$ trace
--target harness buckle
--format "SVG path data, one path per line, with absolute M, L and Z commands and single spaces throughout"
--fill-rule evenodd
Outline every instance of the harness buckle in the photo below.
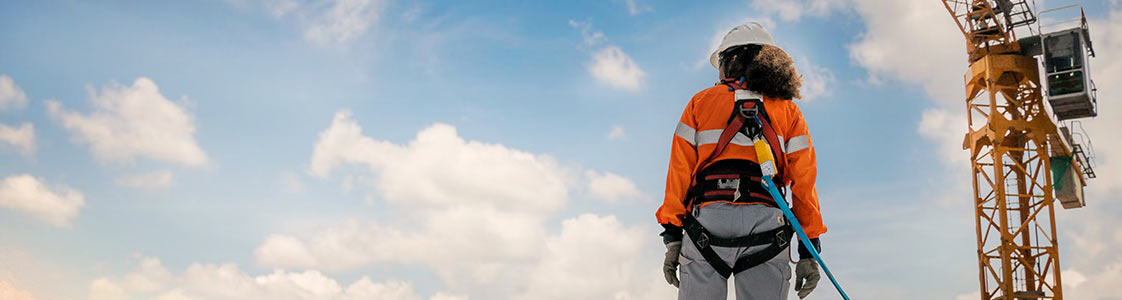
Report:
M 759 99 L 747 99 L 743 100 L 738 100 L 736 104 L 739 114 L 750 120 L 756 117 L 758 113 L 758 106 L 754 104 L 760 104 Z M 755 103 L 752 105 L 747 105 L 750 103 Z
M 776 232 L 776 240 L 780 248 L 785 248 L 789 243 L 788 239 L 784 236 L 785 230 L 780 230 Z
M 739 187 L 740 183 L 740 178 L 719 178 L 716 183 L 718 189 L 735 189 Z

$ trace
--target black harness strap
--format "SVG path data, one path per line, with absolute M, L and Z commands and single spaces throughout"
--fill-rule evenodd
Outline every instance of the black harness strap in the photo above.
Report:
M 793 229 L 789 223 L 772 230 L 734 238 L 723 238 L 715 237 L 698 222 L 692 213 L 687 213 L 683 221 L 683 228 L 701 254 L 709 263 L 717 273 L 726 278 L 732 275 L 759 265 L 773 258 L 782 252 L 789 244 Z M 782 174 L 787 160 L 779 139 L 767 115 L 762 102 L 758 99 L 752 100 L 737 100 L 728 125 L 723 131 L 713 152 L 699 165 L 700 169 L 706 169 L 725 149 L 737 133 L 742 131 L 750 124 L 761 134 L 772 149 L 778 174 L 776 178 L 782 187 Z M 723 174 L 704 179 L 700 170 L 692 178 L 685 205 L 687 210 L 693 212 L 694 205 L 717 200 L 713 197 L 729 197 L 734 202 L 739 200 L 734 196 L 739 190 L 716 190 L 700 191 L 698 184 L 709 181 L 730 179 L 735 176 L 740 180 L 750 181 L 756 178 L 747 174 Z M 715 251 L 712 247 L 750 247 L 760 245 L 769 245 L 764 249 L 738 258 L 733 266 L 729 266 Z M 757 193 L 745 189 L 749 197 L 740 198 L 757 198 L 761 200 L 784 201 L 786 199 L 772 199 L 764 193 Z M 730 80 L 722 80 L 721 84 L 727 84 L 731 90 L 744 89 L 743 83 Z M 770 204 L 765 201 L 760 204 Z M 731 175 L 725 179 L 721 177 Z
M 720 238 L 714 236 L 692 216 L 687 216 L 684 222 L 684 230 L 701 254 L 717 273 L 726 278 L 732 275 L 759 265 L 771 259 L 781 253 L 789 244 L 792 231 L 789 225 L 781 226 L 775 229 L 735 238 Z M 766 248 L 737 259 L 733 266 L 729 266 L 716 252 L 712 247 L 716 246 L 723 247 L 749 247 L 768 244 Z

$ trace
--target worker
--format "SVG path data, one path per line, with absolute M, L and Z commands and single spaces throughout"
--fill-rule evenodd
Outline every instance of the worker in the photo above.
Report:
M 726 299 L 729 276 L 733 277 L 736 297 L 740 300 L 774 300 L 787 299 L 792 270 L 788 264 L 792 229 L 775 202 L 787 200 L 771 198 L 761 181 L 761 176 L 772 176 L 778 187 L 787 192 L 794 215 L 816 249 L 821 249 L 819 236 L 828 230 L 822 222 L 815 185 L 816 175 L 816 159 L 808 128 L 800 109 L 791 99 L 798 99 L 801 80 L 789 56 L 775 44 L 772 36 L 758 23 L 752 22 L 735 27 L 726 34 L 717 50 L 710 57 L 711 64 L 718 69 L 720 82 L 695 94 L 683 112 L 673 137 L 664 201 L 656 213 L 657 220 L 665 229 L 661 234 L 667 249 L 664 264 L 665 279 L 678 288 L 678 299 Z M 820 277 L 818 265 L 804 245 L 800 243 L 794 287 L 800 299 L 814 291 Z M 734 128 L 733 119 L 745 124 Z

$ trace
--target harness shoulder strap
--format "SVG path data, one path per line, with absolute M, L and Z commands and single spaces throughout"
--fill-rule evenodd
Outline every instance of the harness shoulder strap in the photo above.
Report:
M 733 118 L 722 132 L 715 149 L 699 166 L 698 171 L 692 178 L 688 190 L 692 190 L 697 184 L 700 171 L 710 164 L 716 158 L 720 156 L 737 133 L 741 131 L 751 118 L 760 125 L 762 135 L 771 148 L 776 161 L 777 175 L 776 177 L 781 185 L 786 164 L 785 150 L 781 147 L 782 143 L 771 124 L 770 119 L 761 100 L 756 101 L 748 100 L 737 100 L 734 107 Z M 692 210 L 693 201 L 692 197 L 687 197 L 686 210 Z M 730 86 L 730 90 L 744 90 L 731 83 L 724 83 Z

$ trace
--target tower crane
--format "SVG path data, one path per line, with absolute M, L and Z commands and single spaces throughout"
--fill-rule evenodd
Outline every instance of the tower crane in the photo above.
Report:
M 1097 116 L 1096 88 L 1090 78 L 1087 61 L 1094 54 L 1085 17 L 1080 6 L 1063 7 L 1068 10 L 1079 8 L 1079 17 L 1072 27 L 1045 33 L 1027 0 L 941 0 L 965 37 L 969 68 L 964 77 L 968 129 L 962 146 L 970 152 L 974 208 L 976 219 L 978 274 L 982 299 L 1063 299 L 1054 207 L 1057 201 L 1066 209 L 1084 207 L 1083 190 L 1087 180 L 1095 177 L 1090 139 L 1085 132 L 1072 133 L 1072 129 L 1083 129 L 1079 119 Z M 1015 34 L 1018 30 L 1029 35 L 1019 40 Z

